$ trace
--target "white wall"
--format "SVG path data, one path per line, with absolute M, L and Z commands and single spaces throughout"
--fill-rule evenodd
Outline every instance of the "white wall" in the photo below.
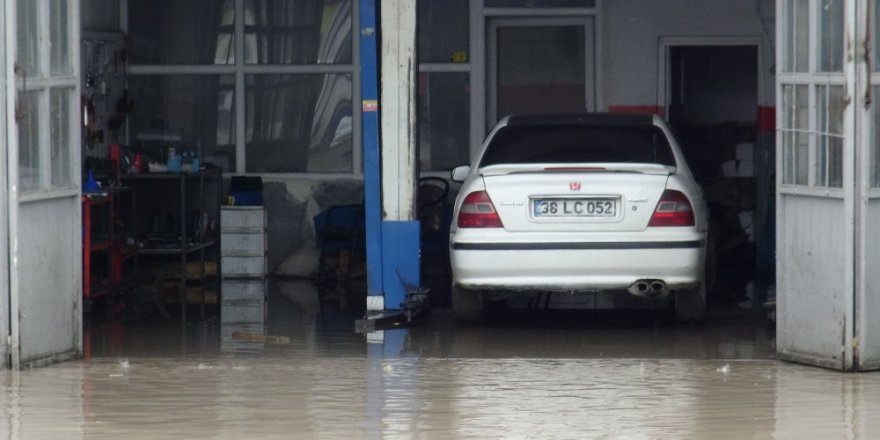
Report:
M 612 0 L 602 2 L 601 23 L 601 54 L 598 62 L 601 81 L 598 85 L 606 105 L 656 105 L 658 101 L 659 39 L 666 37 L 761 37 L 764 42 L 761 48 L 763 59 L 763 97 L 759 105 L 771 105 L 774 99 L 774 69 L 772 48 L 774 5 L 772 0 Z

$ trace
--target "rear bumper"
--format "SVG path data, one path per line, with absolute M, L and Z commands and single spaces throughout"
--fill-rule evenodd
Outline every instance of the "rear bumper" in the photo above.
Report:
M 450 251 L 453 283 L 463 288 L 484 289 L 562 291 L 588 291 L 626 289 L 638 280 L 647 279 L 663 280 L 671 290 L 697 287 L 702 280 L 705 248 L 703 239 L 691 240 L 636 242 L 506 243 L 452 243 Z

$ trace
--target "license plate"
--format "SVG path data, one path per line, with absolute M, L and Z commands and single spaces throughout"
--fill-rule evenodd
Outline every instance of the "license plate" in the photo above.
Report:
M 617 200 L 612 198 L 566 198 L 562 199 L 532 199 L 532 213 L 534 218 L 594 218 L 599 217 L 604 218 L 617 216 Z

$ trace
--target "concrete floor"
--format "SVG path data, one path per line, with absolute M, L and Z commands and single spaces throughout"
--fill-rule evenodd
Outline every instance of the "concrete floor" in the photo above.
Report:
M 313 290 L 304 283 L 279 283 L 272 289 L 266 322 L 259 324 L 196 323 L 182 330 L 177 320 L 91 327 L 87 333 L 87 359 L 30 371 L 0 373 L 0 439 L 300 438 L 304 439 L 387 438 L 517 438 L 736 439 L 873 438 L 880 429 L 880 374 L 843 374 L 774 360 L 773 329 L 762 318 L 741 312 L 714 313 L 703 327 L 678 327 L 656 319 L 653 314 L 549 313 L 503 313 L 484 326 L 454 326 L 448 310 L 434 310 L 416 326 L 363 336 L 353 333 L 353 315 L 319 313 Z

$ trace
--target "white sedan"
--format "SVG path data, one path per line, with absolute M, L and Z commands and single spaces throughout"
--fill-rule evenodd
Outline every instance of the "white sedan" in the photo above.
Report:
M 471 165 L 454 168 L 452 179 L 462 183 L 455 205 L 450 232 L 450 256 L 452 272 L 452 304 L 457 320 L 479 320 L 485 300 L 528 296 L 546 292 L 624 292 L 644 298 L 673 298 L 678 320 L 702 320 L 705 308 L 704 274 L 708 223 L 705 202 L 672 132 L 660 117 L 648 115 L 585 113 L 510 116 L 500 121 L 487 137 Z

